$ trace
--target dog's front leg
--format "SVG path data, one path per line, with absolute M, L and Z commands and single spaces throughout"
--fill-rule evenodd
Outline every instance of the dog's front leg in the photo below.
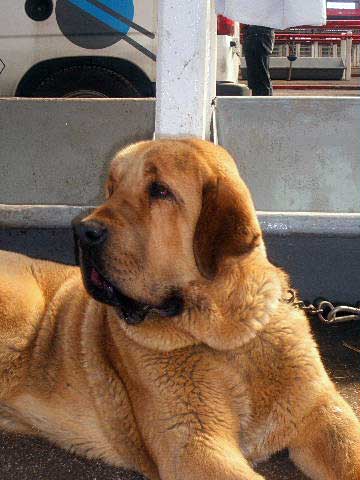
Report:
M 360 424 L 350 407 L 335 391 L 330 394 L 327 394 L 305 420 L 298 437 L 290 448 L 290 456 L 297 466 L 313 480 L 360 480 Z
M 193 440 L 185 446 L 178 448 L 174 448 L 173 453 L 160 461 L 159 469 L 161 480 L 264 480 L 264 477 L 256 473 L 249 464 L 242 454 L 235 441 L 223 437 L 217 438 L 200 438 L 193 439 Z

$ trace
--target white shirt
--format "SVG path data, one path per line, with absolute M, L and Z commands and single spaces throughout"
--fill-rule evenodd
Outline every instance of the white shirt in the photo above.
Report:
M 326 0 L 223 0 L 216 0 L 216 13 L 245 24 L 264 26 L 277 29 L 285 29 L 291 27 L 305 25 L 322 25 L 326 24 Z

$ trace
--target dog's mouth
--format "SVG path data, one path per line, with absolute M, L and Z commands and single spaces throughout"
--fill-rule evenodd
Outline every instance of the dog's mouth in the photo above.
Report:
M 84 284 L 89 294 L 96 300 L 114 307 L 120 317 L 128 324 L 133 325 L 142 323 L 150 312 L 156 312 L 163 317 L 172 317 L 181 314 L 184 308 L 184 301 L 182 295 L 174 289 L 171 292 L 160 305 L 153 305 L 140 302 L 133 299 L 124 294 L 121 290 L 107 279 L 99 270 L 93 261 L 85 258 L 80 250 L 80 264 Z

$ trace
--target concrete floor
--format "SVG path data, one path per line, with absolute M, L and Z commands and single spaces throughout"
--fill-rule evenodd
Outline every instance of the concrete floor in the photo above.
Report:
M 360 77 L 353 77 L 348 81 L 343 80 L 337 81 L 322 81 L 300 80 L 294 80 L 290 81 L 282 80 L 273 80 L 274 92 L 274 96 L 347 96 L 356 97 L 360 96 Z M 276 89 L 276 85 L 283 87 L 287 85 L 290 87 L 293 86 L 303 85 L 313 87 L 310 89 L 304 89 L 300 90 L 296 89 L 283 89 L 285 88 Z M 328 86 L 330 89 L 315 89 L 316 85 L 320 85 L 324 87 Z M 240 83 L 248 83 L 245 81 L 240 79 Z M 330 88 L 333 86 L 339 87 L 338 89 Z
M 142 476 L 133 473 L 110 467 L 98 461 L 90 461 L 69 454 L 64 451 L 37 439 L 27 438 L 0 434 L 0 479 L 5 480 L 130 480 L 145 480 Z M 329 373 L 344 396 L 360 417 L 360 322 L 336 327 L 325 327 L 315 322 L 312 326 L 319 345 L 323 360 Z M 256 470 L 270 480 L 305 480 L 306 477 L 299 472 L 288 459 L 286 452 L 281 452 L 270 460 L 258 466 Z
M 348 81 L 343 80 L 337 81 L 328 81 L 294 80 L 289 82 L 285 80 L 274 80 L 273 84 L 275 87 L 274 92 L 274 96 L 347 96 L 356 97 L 360 96 L 360 77 L 353 77 Z M 276 85 L 286 86 L 303 85 L 310 86 L 313 88 L 300 90 L 294 89 L 276 89 Z M 329 86 L 329 89 L 323 89 L 315 90 L 316 85 L 321 85 L 322 87 Z M 339 89 L 330 88 L 330 87 L 335 86 Z

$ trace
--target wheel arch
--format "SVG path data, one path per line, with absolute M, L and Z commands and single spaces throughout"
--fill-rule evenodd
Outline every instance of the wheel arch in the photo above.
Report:
M 32 66 L 23 76 L 16 89 L 15 96 L 22 97 L 31 97 L 34 89 L 42 80 L 60 70 L 68 67 L 80 65 L 97 65 L 113 71 L 122 75 L 140 91 L 144 97 L 151 97 L 155 96 L 155 89 L 154 85 L 144 71 L 135 64 L 127 60 L 116 57 L 90 56 L 76 56 L 72 57 L 63 57 L 42 61 Z

